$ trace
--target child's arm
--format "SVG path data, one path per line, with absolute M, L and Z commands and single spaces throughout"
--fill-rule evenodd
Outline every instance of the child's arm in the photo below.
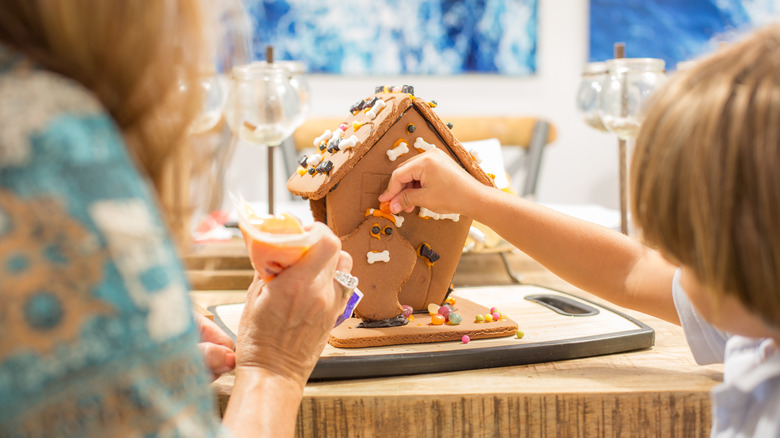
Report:
M 576 286 L 621 306 L 632 308 L 679 324 L 671 293 L 672 279 L 675 269 L 655 251 L 613 230 L 574 218 L 481 184 L 437 150 L 431 150 L 406 162 L 394 172 L 386 191 L 379 197 L 379 201 L 390 201 L 390 209 L 395 213 L 402 210 L 411 211 L 413 207 L 421 205 L 439 213 L 457 213 L 466 215 L 490 227 L 504 238 L 563 279 Z

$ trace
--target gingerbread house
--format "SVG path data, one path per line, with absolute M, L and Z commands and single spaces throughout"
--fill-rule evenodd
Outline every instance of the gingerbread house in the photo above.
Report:
M 380 209 L 378 196 L 386 189 L 392 171 L 410 158 L 434 147 L 441 149 L 479 181 L 492 186 L 492 180 L 480 167 L 470 152 L 465 149 L 434 111 L 436 102 L 415 97 L 413 87 L 382 87 L 375 89 L 375 94 L 352 105 L 343 123 L 313 139 L 314 153 L 301 157 L 297 172 L 290 177 L 287 186 L 291 193 L 308 199 L 315 219 L 325 223 L 342 239 L 342 246 L 353 258 L 352 273 L 359 278 L 359 287 L 365 296 L 355 311 L 367 326 L 389 326 L 406 324 L 401 305 L 408 305 L 417 310 L 425 310 L 430 303 L 443 304 L 451 288 L 451 284 L 472 220 L 466 217 L 440 214 L 417 207 L 413 212 L 393 215 Z

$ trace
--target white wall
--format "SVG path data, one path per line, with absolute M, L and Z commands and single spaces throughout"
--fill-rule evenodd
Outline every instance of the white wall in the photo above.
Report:
M 310 74 L 309 81 L 312 91 L 311 116 L 344 116 L 353 102 L 372 93 L 375 85 L 414 85 L 416 95 L 439 102 L 437 112 L 443 116 L 478 114 L 491 115 L 535 115 L 545 118 L 556 126 L 559 138 L 546 150 L 538 186 L 538 201 L 546 203 L 590 203 L 618 209 L 617 142 L 616 137 L 590 129 L 578 117 L 574 103 L 582 67 L 588 60 L 588 0 L 540 0 L 536 75 L 529 77 L 514 77 L 475 75 L 443 77 L 351 77 Z M 240 145 L 234 156 L 225 181 L 228 190 L 240 190 L 250 199 L 265 199 L 265 152 L 250 146 Z M 284 196 L 283 187 L 278 187 L 279 196 Z M 279 167 L 277 174 L 284 172 Z

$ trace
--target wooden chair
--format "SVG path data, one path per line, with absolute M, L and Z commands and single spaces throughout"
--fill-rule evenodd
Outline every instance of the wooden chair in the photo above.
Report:
M 457 117 L 441 117 L 445 123 L 452 123 L 455 136 L 460 142 L 498 138 L 503 148 L 520 148 L 521 152 L 505 165 L 508 174 L 514 182 L 520 196 L 531 198 L 535 197 L 541 162 L 545 146 L 553 142 L 556 137 L 555 127 L 549 122 L 535 117 L 513 116 L 482 116 L 468 117 L 461 116 Z M 327 129 L 333 129 L 343 121 L 338 118 L 310 118 L 293 135 L 292 140 L 283 144 L 282 152 L 286 173 L 291 176 L 297 167 L 297 157 L 302 153 L 312 148 L 312 141 Z

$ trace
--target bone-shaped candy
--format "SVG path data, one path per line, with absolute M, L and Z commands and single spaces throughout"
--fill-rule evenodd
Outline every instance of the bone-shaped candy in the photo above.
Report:
M 318 153 L 314 153 L 309 156 L 306 161 L 309 166 L 316 166 L 322 161 L 323 157 Z
M 386 152 L 388 157 L 390 161 L 394 161 L 400 156 L 404 154 L 409 152 L 408 145 L 404 142 L 400 142 L 398 145 L 391 149 Z
M 429 149 L 437 147 L 433 144 L 425 142 L 421 137 L 417 137 L 414 144 L 414 147 L 419 150 L 424 152 L 428 150 Z
M 342 150 L 347 150 L 357 145 L 358 141 L 359 141 L 357 135 L 353 135 L 346 139 L 343 139 L 339 144 L 339 148 Z
M 390 257 L 389 250 L 385 250 L 380 252 L 370 251 L 367 254 L 367 261 L 370 265 L 376 262 L 390 262 Z
M 323 133 L 323 134 L 313 140 L 313 146 L 318 147 L 319 147 L 321 143 L 331 138 L 333 133 L 329 130 L 326 129 Z
M 386 105 L 386 103 L 382 100 L 380 99 L 376 101 L 376 102 L 367 113 L 367 115 L 371 120 L 375 119 L 377 115 Z

